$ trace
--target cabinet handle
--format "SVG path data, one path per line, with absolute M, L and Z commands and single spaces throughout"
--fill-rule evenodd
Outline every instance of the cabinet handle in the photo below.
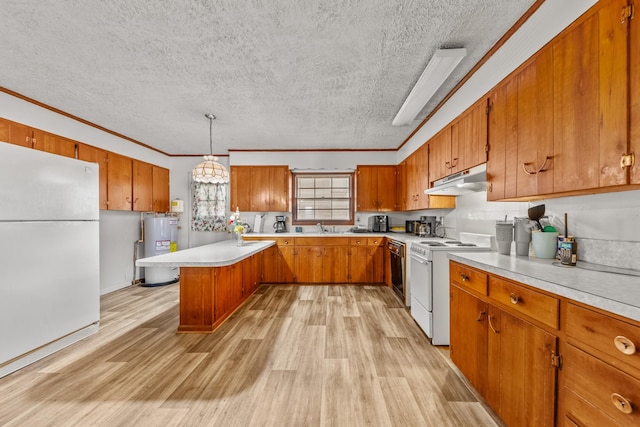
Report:
M 484 311 L 480 311 L 480 312 L 476 320 L 477 322 L 478 320 L 478 322 L 483 320 L 483 316 L 487 313 Z
M 451 164 L 448 160 L 446 163 L 445 161 L 445 165 L 446 169 L 452 169 L 453 165 L 452 167 Z
M 530 162 L 525 162 L 521 165 L 525 173 L 529 175 L 534 175 L 543 172 L 545 172 L 548 168 L 546 167 L 548 162 L 553 157 L 549 156 L 546 156 L 545 160 L 542 165 L 541 167 L 534 171 L 531 171 L 527 169 L 527 165 L 528 166 L 533 164 Z
M 631 340 L 626 337 L 622 336 L 616 336 L 614 339 L 614 344 L 617 349 L 624 354 L 628 355 L 632 355 L 636 353 L 636 346 Z
M 497 330 L 496 330 L 494 326 L 493 325 L 492 320 L 492 316 L 489 315 L 488 318 L 488 322 L 491 329 L 495 334 L 499 334 L 501 332 Z
M 611 396 L 611 400 L 615 407 L 620 411 L 625 414 L 630 414 L 634 411 L 630 401 L 621 395 L 617 393 L 613 393 Z
M 452 168 L 457 166 L 458 158 L 454 158 L 451 164 L 452 166 Z
M 130 198 L 128 197 L 126 197 L 125 200 L 128 204 L 131 204 L 132 202 Z
M 517 305 L 520 301 L 520 296 L 516 294 L 512 293 L 510 295 L 510 301 L 513 305 Z
M 469 277 L 461 273 L 460 274 L 461 280 L 464 282 L 466 282 L 470 280 Z

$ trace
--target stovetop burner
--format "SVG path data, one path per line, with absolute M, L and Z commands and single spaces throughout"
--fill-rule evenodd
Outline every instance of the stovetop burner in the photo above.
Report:
M 435 247 L 439 247 L 446 246 L 445 243 L 434 241 L 421 241 L 420 244 L 423 244 L 427 246 Z

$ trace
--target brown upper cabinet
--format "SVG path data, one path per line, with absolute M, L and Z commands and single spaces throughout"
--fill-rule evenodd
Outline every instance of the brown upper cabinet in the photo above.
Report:
M 259 211 L 288 212 L 289 205 L 290 172 L 288 166 L 230 166 L 230 205 L 232 211 L 237 208 L 241 211 Z
M 34 135 L 33 142 L 34 140 L 33 148 L 55 154 L 71 158 L 78 158 L 78 142 L 56 135 L 50 133 L 37 130 L 34 130 Z
M 5 119 L 0 119 L 0 141 L 8 142 L 13 144 L 31 148 L 33 148 L 33 137 L 34 139 L 33 129 L 25 125 Z
M 109 210 L 133 210 L 133 176 L 132 159 L 128 157 L 110 152 L 108 154 L 107 181 L 107 202 Z
M 396 200 L 397 210 L 404 211 L 408 209 L 407 204 L 407 161 L 406 159 L 396 166 Z
M 626 0 L 606 0 L 598 3 L 498 86 L 490 96 L 489 152 L 487 168 L 489 200 L 530 198 L 537 196 L 559 196 L 619 188 L 628 184 L 637 184 L 638 172 L 632 163 L 630 154 L 637 151 L 640 121 L 638 117 L 638 84 L 629 80 L 629 72 L 637 79 L 640 75 L 637 54 L 631 54 L 639 47 L 630 43 L 630 23 L 637 24 L 620 14 L 628 9 Z
M 429 149 L 429 179 L 431 183 L 441 178 L 471 168 L 487 161 L 487 98 L 478 101 L 432 138 L 428 141 Z
M 356 189 L 357 211 L 392 211 L 397 208 L 396 197 L 396 166 L 388 165 L 366 166 L 358 165 L 356 172 Z
M 96 163 L 99 165 L 99 209 L 104 210 L 108 209 L 107 182 L 108 153 L 106 150 L 80 143 L 78 149 L 78 158 L 81 160 Z
M 629 68 L 630 72 L 629 83 L 630 97 L 629 95 L 630 105 L 630 129 L 628 154 L 634 153 L 634 156 L 640 156 L 640 53 L 640 22 L 640 18 L 637 17 L 628 21 L 630 28 L 630 61 Z M 630 172 L 630 184 L 640 184 L 640 167 L 634 166 L 629 168 Z M 632 160 L 629 156 L 627 162 Z
M 439 209 L 446 209 L 455 208 L 456 204 L 456 200 L 455 196 L 432 196 L 424 194 L 424 190 L 429 188 L 429 147 L 426 142 L 418 149 L 411 154 L 405 161 L 404 173 L 405 187 L 406 210 Z
M 168 212 L 170 209 L 170 171 L 168 169 L 153 165 L 152 192 L 153 201 L 151 210 L 155 212 Z
M 152 211 L 153 207 L 153 165 L 133 159 L 132 161 L 132 210 L 142 212 Z

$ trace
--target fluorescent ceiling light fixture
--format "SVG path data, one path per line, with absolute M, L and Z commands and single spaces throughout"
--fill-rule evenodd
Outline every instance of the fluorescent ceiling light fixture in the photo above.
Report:
M 453 49 L 438 49 L 433 56 L 392 122 L 392 126 L 404 126 L 410 124 L 420 112 L 431 98 L 452 72 L 467 53 L 466 48 L 457 48 Z

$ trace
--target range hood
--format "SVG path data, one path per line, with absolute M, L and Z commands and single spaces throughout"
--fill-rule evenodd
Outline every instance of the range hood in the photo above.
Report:
M 432 188 L 425 189 L 424 194 L 435 195 L 459 195 L 486 190 L 486 164 L 482 164 L 461 172 L 457 173 L 435 181 Z

